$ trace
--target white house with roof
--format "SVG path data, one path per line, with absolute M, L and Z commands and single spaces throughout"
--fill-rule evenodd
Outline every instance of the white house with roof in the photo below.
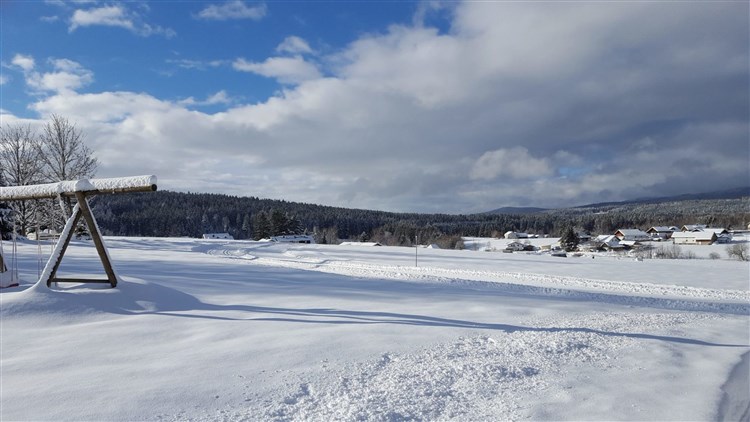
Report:
M 714 232 L 708 231 L 683 231 L 674 233 L 671 238 L 674 244 L 684 244 L 707 245 L 713 244 L 718 238 Z
M 506 239 L 525 239 L 531 237 L 528 235 L 530 234 L 511 231 L 507 231 L 504 235 L 505 240 Z
M 665 240 L 670 238 L 674 232 L 680 231 L 679 227 L 673 226 L 653 226 L 645 232 L 653 238 L 657 238 L 656 240 L 660 239 Z
M 716 234 L 717 238 L 715 243 L 728 243 L 732 241 L 732 234 L 727 229 L 721 228 L 707 228 L 702 231 L 707 232 L 712 232 Z
M 522 251 L 528 246 L 518 241 L 514 241 L 507 244 L 505 249 L 511 251 Z
M 619 229 L 613 234 L 621 241 L 625 240 L 630 241 L 646 241 L 651 239 L 649 234 L 639 229 Z
M 624 245 L 620 244 L 620 239 L 614 235 L 598 235 L 594 241 L 601 245 L 604 248 L 610 250 L 617 250 L 624 249 Z

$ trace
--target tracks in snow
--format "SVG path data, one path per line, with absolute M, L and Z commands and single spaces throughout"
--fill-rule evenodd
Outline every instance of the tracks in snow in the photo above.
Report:
M 361 278 L 387 279 L 490 290 L 507 294 L 552 297 L 674 310 L 750 315 L 750 292 L 737 290 L 701 288 L 686 286 L 600 280 L 575 277 L 528 273 L 388 265 L 339 260 L 315 254 L 306 254 L 301 251 L 287 250 L 268 257 L 264 247 L 250 248 L 227 248 L 226 244 L 204 251 L 210 255 L 253 261 L 252 264 L 331 273 Z

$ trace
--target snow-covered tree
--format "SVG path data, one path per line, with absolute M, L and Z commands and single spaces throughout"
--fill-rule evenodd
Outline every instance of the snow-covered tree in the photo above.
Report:
M 42 129 L 37 146 L 39 158 L 42 162 L 41 173 L 48 181 L 74 180 L 94 176 L 98 163 L 92 152 L 84 142 L 84 133 L 66 118 L 59 115 L 52 114 L 48 123 Z M 72 214 L 72 203 L 70 199 L 65 199 L 65 211 L 68 217 Z
M 3 180 L 4 185 L 13 186 L 23 186 L 45 182 L 41 173 L 42 162 L 39 157 L 38 140 L 30 125 L 15 125 L 0 128 L 0 176 Z M 35 210 L 41 204 L 33 201 L 15 201 L 9 204 L 15 212 L 16 228 L 20 234 L 25 235 L 29 229 L 36 224 L 34 220 Z

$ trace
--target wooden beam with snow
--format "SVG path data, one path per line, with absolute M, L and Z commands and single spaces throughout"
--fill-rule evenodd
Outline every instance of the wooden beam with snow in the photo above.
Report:
M 98 194 L 107 194 L 137 192 L 151 192 L 157 190 L 156 176 L 137 176 L 133 177 L 101 179 L 86 179 L 38 185 L 7 187 L 0 187 L 0 201 L 47 199 L 66 197 L 75 197 L 77 202 L 71 215 L 68 219 L 57 243 L 37 283 L 44 283 L 49 287 L 54 283 L 66 282 L 71 283 L 107 283 L 116 288 L 118 280 L 102 236 L 88 202 L 88 197 Z M 74 234 L 75 228 L 82 217 L 87 226 L 106 275 L 106 279 L 60 278 L 56 276 L 66 250 Z
M 54 199 L 60 197 L 75 197 L 77 193 L 84 193 L 88 195 L 139 192 L 152 192 L 157 190 L 156 175 L 98 179 L 85 179 L 45 184 L 22 186 L 0 187 L 0 201 L 44 199 Z

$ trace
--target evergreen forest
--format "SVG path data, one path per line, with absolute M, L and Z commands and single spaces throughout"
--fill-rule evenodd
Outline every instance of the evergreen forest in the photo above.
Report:
M 595 234 L 610 234 L 621 228 L 639 228 L 643 230 L 656 225 L 680 226 L 686 224 L 701 224 L 732 229 L 744 229 L 750 221 L 750 198 L 744 190 L 740 197 L 719 199 L 693 199 L 661 202 L 652 200 L 645 202 L 600 204 L 522 214 L 435 214 L 403 213 L 343 208 L 276 200 L 214 194 L 160 191 L 153 193 L 122 195 L 99 195 L 92 200 L 92 208 L 104 235 L 172 237 L 201 237 L 203 233 L 227 232 L 237 239 L 257 239 L 286 234 L 312 234 L 318 243 L 336 243 L 342 240 L 375 241 L 388 245 L 411 246 L 418 238 L 420 244 L 435 243 L 445 248 L 461 248 L 461 236 L 500 237 L 508 230 L 543 235 L 560 236 L 569 228 Z

